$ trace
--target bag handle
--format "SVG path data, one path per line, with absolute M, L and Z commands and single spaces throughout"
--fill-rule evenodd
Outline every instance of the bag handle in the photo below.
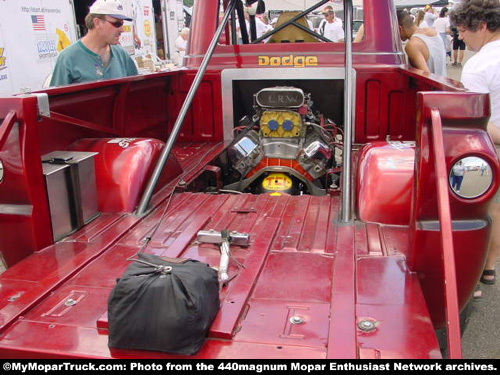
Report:
M 171 272 L 173 268 L 170 266 L 154 264 L 140 259 L 132 259 L 130 258 L 126 260 L 134 261 L 150 266 L 155 268 L 155 272 L 162 273 L 160 274 L 165 275 Z

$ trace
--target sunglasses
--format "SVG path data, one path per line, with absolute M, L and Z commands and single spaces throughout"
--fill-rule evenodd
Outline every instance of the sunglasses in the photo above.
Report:
M 101 19 L 109 23 L 115 27 L 115 28 L 119 28 L 123 26 L 124 22 L 125 21 L 120 20 L 116 21 L 113 22 L 106 19 Z

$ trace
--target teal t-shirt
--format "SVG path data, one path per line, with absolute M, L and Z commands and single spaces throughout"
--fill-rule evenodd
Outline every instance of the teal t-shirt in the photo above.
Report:
M 118 45 L 111 45 L 110 60 L 107 66 L 104 66 L 100 56 L 91 51 L 79 40 L 77 42 L 64 49 L 58 56 L 51 80 L 50 86 L 61 86 L 70 84 L 125 77 L 126 76 L 137 75 L 138 71 L 132 59 L 122 47 Z

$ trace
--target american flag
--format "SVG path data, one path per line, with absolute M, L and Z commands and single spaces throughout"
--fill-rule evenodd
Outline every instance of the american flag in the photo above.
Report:
M 44 16 L 42 15 L 32 15 L 31 18 L 34 32 L 35 31 L 44 31 L 45 29 L 45 23 Z

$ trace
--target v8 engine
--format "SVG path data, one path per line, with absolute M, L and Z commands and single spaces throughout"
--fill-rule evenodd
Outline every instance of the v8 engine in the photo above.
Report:
M 311 96 L 299 88 L 278 86 L 263 89 L 254 94 L 253 103 L 255 114 L 246 124 L 236 128 L 239 133 L 228 150 L 229 165 L 237 174 L 238 181 L 225 185 L 226 189 L 259 193 L 278 193 L 324 195 L 338 178 L 333 169 L 336 165 L 335 158 L 335 147 L 341 139 L 341 131 L 333 122 L 325 118 L 321 112 L 315 110 Z

